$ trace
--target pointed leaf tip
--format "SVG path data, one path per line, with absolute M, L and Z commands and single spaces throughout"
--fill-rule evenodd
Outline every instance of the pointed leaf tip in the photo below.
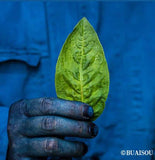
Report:
M 85 23 L 89 23 L 88 19 L 85 17 L 83 17 L 80 21 L 84 22 Z

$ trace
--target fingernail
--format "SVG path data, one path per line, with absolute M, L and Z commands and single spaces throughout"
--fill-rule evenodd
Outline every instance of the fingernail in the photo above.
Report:
M 84 109 L 83 116 L 87 118 L 89 118 L 93 117 L 93 108 L 87 105 L 84 105 Z
M 83 151 L 83 155 L 85 155 L 88 151 L 88 147 L 84 142 L 83 144 L 84 148 Z
M 89 128 L 89 132 L 93 138 L 94 137 L 98 134 L 98 128 L 94 123 L 90 123 Z

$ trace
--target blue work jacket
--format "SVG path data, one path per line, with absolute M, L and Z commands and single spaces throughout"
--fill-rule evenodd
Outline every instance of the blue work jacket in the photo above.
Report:
M 112 160 L 131 159 L 150 160 L 155 159 L 153 156 L 125 156 L 121 155 L 121 150 L 151 150 L 155 148 L 155 20 L 155 2 L 109 2 L 94 1 L 76 2 L 0 2 L 0 160 L 5 160 L 8 142 L 7 133 L 7 127 L 8 111 L 11 104 L 20 99 L 28 98 L 47 97 L 56 97 L 54 80 L 55 78 L 55 68 L 58 56 L 62 46 L 65 40 L 76 24 L 81 18 L 85 16 L 93 26 L 96 31 L 103 46 L 108 64 L 110 73 L 110 91 L 104 112 L 95 122 L 99 128 L 99 134 L 96 138 L 89 140 L 84 140 L 89 146 L 89 152 L 82 158 L 86 160 Z

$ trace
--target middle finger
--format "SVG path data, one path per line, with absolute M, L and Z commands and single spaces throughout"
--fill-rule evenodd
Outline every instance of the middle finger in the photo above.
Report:
M 87 138 L 91 138 L 96 136 L 98 132 L 98 128 L 97 127 L 94 123 L 90 122 L 80 121 L 62 117 L 56 116 L 39 116 L 35 117 L 32 117 L 27 119 L 22 129 L 24 135 L 32 137 L 39 136 L 63 136 L 76 137 Z

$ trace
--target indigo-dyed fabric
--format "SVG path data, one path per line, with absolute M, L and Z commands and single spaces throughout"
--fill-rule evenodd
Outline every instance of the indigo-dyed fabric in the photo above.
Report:
M 26 98 L 49 97 L 56 97 L 54 82 L 55 67 L 58 56 L 62 46 L 66 38 L 76 24 L 83 16 L 87 17 L 90 22 L 93 26 L 98 34 L 104 49 L 108 64 L 110 73 L 110 91 L 104 112 L 95 122 L 99 127 L 99 134 L 96 138 L 89 140 L 82 140 L 89 145 L 89 152 L 82 158 L 85 160 L 126 160 L 130 159 L 139 160 L 153 160 L 155 157 L 151 156 L 121 156 L 121 150 L 151 149 L 155 149 L 155 56 L 155 23 L 154 19 L 155 15 L 155 2 L 99 2 L 87 1 L 85 2 L 0 2 L 0 160 L 5 160 L 8 142 L 7 137 L 7 122 L 9 106 L 14 102 L 20 99 Z

